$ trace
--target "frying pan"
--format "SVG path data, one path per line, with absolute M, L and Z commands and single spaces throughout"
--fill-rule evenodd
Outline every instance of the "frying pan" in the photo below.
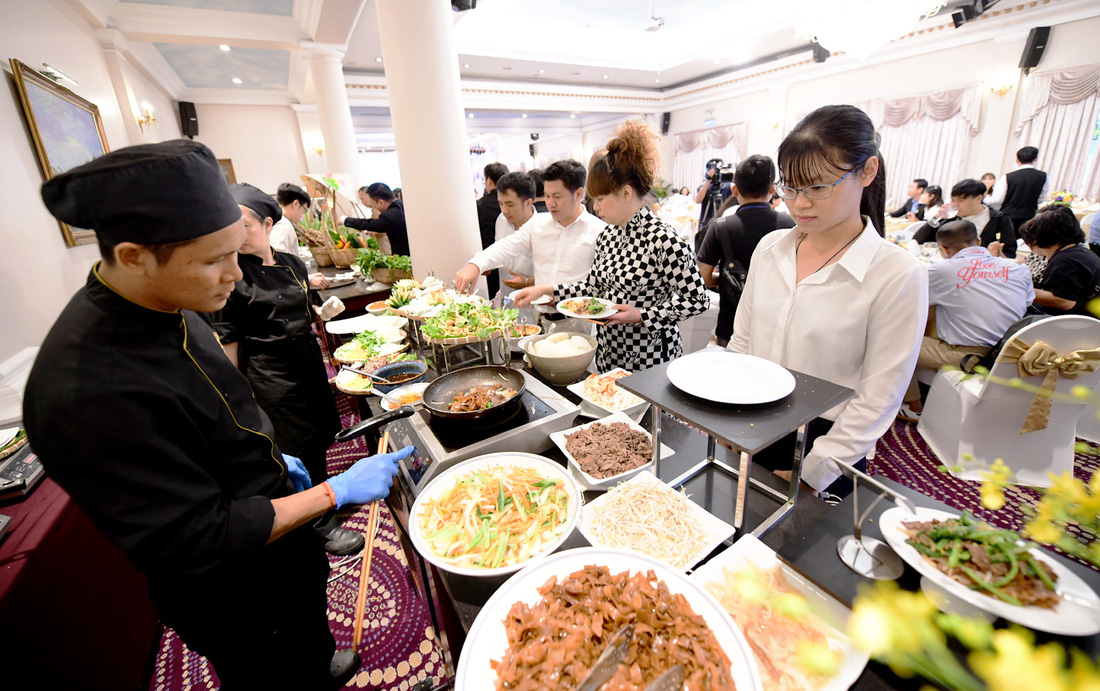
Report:
M 443 375 L 431 383 L 423 393 L 424 406 L 432 416 L 453 423 L 469 422 L 479 426 L 486 426 L 509 417 L 518 407 L 525 388 L 525 379 L 520 371 L 501 366 L 483 366 L 459 370 Z M 447 409 L 455 397 L 466 392 L 473 387 L 492 384 L 500 384 L 515 391 L 515 395 L 500 405 L 480 410 L 465 412 L 454 412 Z

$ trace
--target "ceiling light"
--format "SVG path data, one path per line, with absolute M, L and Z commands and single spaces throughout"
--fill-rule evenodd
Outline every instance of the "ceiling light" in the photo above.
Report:
M 381 57 L 376 57 L 375 59 L 376 63 L 381 63 L 383 62 L 383 58 Z
M 75 85 L 79 83 L 78 82 L 47 63 L 42 63 L 43 68 L 42 73 L 53 82 L 58 83 L 62 79 L 66 80 Z
M 570 114 L 570 119 L 575 119 L 576 117 L 576 115 L 574 114 Z
M 661 82 L 660 78 L 656 78 L 655 81 L 655 83 L 659 83 Z
M 526 113 L 524 113 L 520 116 L 525 119 L 528 118 L 528 114 Z
M 604 79 L 608 79 L 609 77 L 609 75 L 605 74 L 601 77 Z
M 463 66 L 463 68 L 470 68 L 470 64 L 468 63 L 464 63 Z
M 234 77 L 233 79 L 232 77 L 232 82 L 235 84 L 242 84 L 242 80 L 240 78 Z
M 224 52 L 229 52 L 231 49 L 229 45 L 225 44 L 219 44 L 219 49 Z
M 474 113 L 468 113 L 468 115 L 467 117 L 471 119 L 475 117 Z
M 543 69 L 539 69 L 538 72 L 538 74 L 542 74 L 546 71 Z

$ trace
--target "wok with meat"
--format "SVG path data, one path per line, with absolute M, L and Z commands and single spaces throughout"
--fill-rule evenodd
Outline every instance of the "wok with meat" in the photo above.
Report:
M 452 412 L 470 412 L 487 409 L 498 406 L 512 398 L 516 394 L 515 390 L 509 389 L 500 384 L 477 385 L 456 396 L 447 408 Z
M 537 590 L 543 599 L 533 605 L 515 602 L 504 621 L 509 647 L 502 659 L 490 663 L 497 674 L 497 691 L 571 690 L 582 681 L 616 632 L 626 624 L 634 624 L 634 633 L 629 650 L 614 676 L 600 687 L 602 691 L 641 691 L 668 669 L 680 663 L 686 671 L 683 687 L 686 691 L 735 690 L 729 660 L 711 629 L 682 594 L 674 593 L 652 571 L 611 574 L 607 567 L 590 565 L 560 580 L 555 576 Z

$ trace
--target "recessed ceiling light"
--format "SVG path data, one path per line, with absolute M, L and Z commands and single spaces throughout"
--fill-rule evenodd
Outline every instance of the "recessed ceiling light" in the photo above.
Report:
M 475 117 L 474 113 L 468 113 L 468 118 L 472 119 L 473 118 Z
M 576 117 L 576 115 L 574 114 L 570 114 L 570 119 L 575 119 Z
M 463 66 L 463 68 L 470 68 L 470 64 L 468 63 L 464 63 Z
M 655 83 L 659 83 L 661 82 L 660 78 L 656 78 L 655 81 Z
M 233 79 L 232 77 L 232 82 L 235 84 L 242 84 L 242 80 L 240 78 L 234 77 Z
M 225 44 L 220 44 L 218 48 L 222 51 L 227 52 L 231 50 L 230 46 Z
M 380 63 L 383 62 L 383 58 L 381 57 L 376 57 L 375 59 L 376 63 Z
M 605 74 L 601 77 L 604 79 L 608 79 L 609 77 L 609 75 Z
M 528 118 L 528 114 L 527 113 L 523 113 L 521 117 L 525 119 Z
M 542 74 L 546 71 L 543 69 L 539 69 L 538 72 L 538 74 Z

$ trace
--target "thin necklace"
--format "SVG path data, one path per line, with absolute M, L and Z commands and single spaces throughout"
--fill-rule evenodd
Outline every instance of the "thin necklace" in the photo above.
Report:
M 839 249 L 824 263 L 816 270 L 811 275 L 815 274 L 824 268 L 843 251 L 849 246 L 862 234 L 862 230 L 854 236 Z M 801 244 L 808 236 L 807 234 L 803 234 L 796 244 L 796 256 Z

